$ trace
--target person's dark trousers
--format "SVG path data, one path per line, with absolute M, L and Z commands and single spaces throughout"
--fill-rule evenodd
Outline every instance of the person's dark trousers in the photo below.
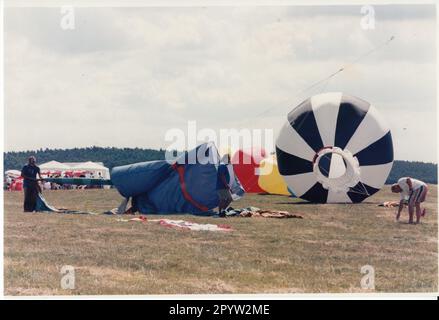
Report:
M 30 184 L 24 188 L 24 212 L 33 212 L 36 208 L 37 197 L 38 193 L 38 189 L 36 184 Z

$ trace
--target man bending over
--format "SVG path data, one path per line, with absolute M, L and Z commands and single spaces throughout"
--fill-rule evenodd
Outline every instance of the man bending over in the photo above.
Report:
M 398 221 L 404 206 L 404 201 L 408 198 L 409 223 L 413 224 L 414 212 L 416 208 L 416 223 L 420 223 L 420 218 L 425 215 L 425 207 L 421 212 L 421 203 L 425 201 L 427 193 L 427 185 L 422 181 L 412 178 L 408 177 L 404 177 L 399 179 L 397 183 L 392 185 L 391 189 L 393 193 L 400 193 L 400 197 L 401 195 L 398 211 L 396 217 Z

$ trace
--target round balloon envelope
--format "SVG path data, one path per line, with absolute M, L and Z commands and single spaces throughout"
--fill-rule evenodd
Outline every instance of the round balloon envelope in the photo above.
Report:
M 288 114 L 286 123 L 282 128 L 276 142 L 276 149 L 279 171 L 290 189 L 294 191 L 295 195 L 310 202 L 323 203 L 355 203 L 360 202 L 377 192 L 384 184 L 389 174 L 393 164 L 393 147 L 390 129 L 375 107 L 361 99 L 341 93 L 324 93 L 308 98 Z

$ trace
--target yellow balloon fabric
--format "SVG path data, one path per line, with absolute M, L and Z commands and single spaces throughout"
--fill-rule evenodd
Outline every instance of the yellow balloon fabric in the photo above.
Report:
M 262 160 L 259 167 L 259 176 L 258 181 L 259 187 L 269 194 L 287 195 L 291 195 L 288 189 L 287 185 L 282 177 L 279 172 L 276 157 L 274 155 L 270 157 Z

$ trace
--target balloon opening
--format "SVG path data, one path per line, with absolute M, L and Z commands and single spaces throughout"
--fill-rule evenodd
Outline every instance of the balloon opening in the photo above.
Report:
M 346 163 L 342 156 L 337 153 L 330 152 L 323 155 L 319 160 L 318 167 L 322 175 L 329 178 L 338 178 L 342 176 L 346 173 Z
M 317 181 L 321 183 L 324 189 L 330 190 L 333 192 L 347 192 L 349 188 L 355 186 L 359 181 L 360 176 L 358 160 L 347 150 L 336 147 L 324 147 L 315 155 L 314 166 L 314 173 L 316 176 Z

